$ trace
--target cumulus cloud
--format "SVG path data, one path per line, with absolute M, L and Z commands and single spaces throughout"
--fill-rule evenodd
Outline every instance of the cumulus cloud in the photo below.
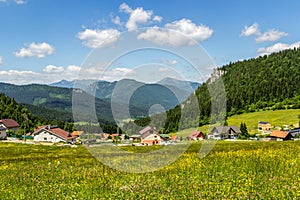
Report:
M 159 22 L 163 19 L 162 18 L 161 16 L 153 16 L 153 11 L 151 10 L 145 10 L 141 7 L 139 7 L 135 9 L 130 8 L 126 3 L 122 3 L 119 8 L 120 12 L 124 12 L 128 14 L 130 14 L 129 18 L 126 24 L 126 29 L 127 27 L 128 31 L 133 31 L 137 29 L 138 27 L 138 25 L 146 24 L 150 22 L 152 20 L 158 22 Z
M 274 29 L 270 30 L 260 35 L 255 39 L 257 43 L 258 42 L 262 42 L 273 41 L 277 41 L 281 38 L 288 35 L 287 33 L 278 31 L 278 30 L 277 30 Z
M 274 52 L 277 52 L 288 49 L 299 48 L 300 46 L 300 41 L 298 42 L 297 42 L 290 44 L 281 43 L 277 43 L 271 46 L 265 48 L 263 47 L 258 49 L 257 52 L 260 55 L 258 56 L 268 55 Z
M 252 35 L 256 35 L 257 36 L 255 40 L 257 42 L 268 42 L 277 41 L 281 38 L 288 35 L 288 33 L 283 32 L 273 29 L 270 30 L 263 33 L 260 32 L 259 28 L 257 23 L 252 24 L 254 25 L 249 26 L 245 26 L 243 30 L 242 31 L 241 36 L 245 36 L 247 37 Z
M 43 69 L 44 72 L 51 73 L 60 73 L 64 71 L 64 68 L 60 66 L 48 65 Z
M 163 62 L 163 63 L 167 65 L 174 65 L 178 63 L 178 61 L 176 60 L 165 59 L 161 61 Z
M 26 3 L 25 0 L 15 0 L 13 1 L 17 4 L 22 4 Z M 0 0 L 0 2 L 7 2 L 9 0 Z
M 26 2 L 23 0 L 16 0 L 14 1 L 18 4 L 24 4 Z
M 93 48 L 102 48 L 110 46 L 119 39 L 120 35 L 120 33 L 118 30 L 114 29 L 94 30 L 90 29 L 86 29 L 82 32 L 79 32 L 77 35 L 78 38 L 83 41 L 82 44 L 88 47 Z
M 249 37 L 247 36 L 256 35 L 260 35 L 260 31 L 257 23 L 255 23 L 250 26 L 245 26 L 243 30 L 242 31 L 241 35 L 244 36 Z
M 154 16 L 153 19 L 153 21 L 160 22 L 162 21 L 162 17 L 160 16 Z
M 197 25 L 194 23 L 189 19 L 187 19 L 183 18 L 183 19 L 169 23 L 164 26 L 164 28 L 160 28 L 156 26 L 153 27 L 148 29 L 144 32 L 138 35 L 138 39 L 143 39 L 154 42 L 154 43 L 162 45 L 181 46 L 190 45 L 194 45 L 196 40 L 196 42 L 200 42 L 205 40 L 209 38 L 213 34 L 213 30 L 208 27 L 204 25 Z
M 121 26 L 122 24 L 122 23 L 119 16 L 115 16 L 117 17 L 112 17 L 112 22 L 117 25 Z
M 25 48 L 22 48 L 17 52 L 14 53 L 15 56 L 20 58 L 29 57 L 34 57 L 43 58 L 47 55 L 50 55 L 54 53 L 55 49 L 49 44 L 44 42 L 42 43 L 34 43 L 34 42 L 30 44 Z

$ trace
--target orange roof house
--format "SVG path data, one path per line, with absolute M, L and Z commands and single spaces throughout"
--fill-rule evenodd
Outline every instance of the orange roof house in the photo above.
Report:
M 78 137 L 84 134 L 84 131 L 73 131 L 72 134 L 74 136 L 78 136 Z
M 198 130 L 194 131 L 190 134 L 189 139 L 192 140 L 203 140 L 204 138 L 204 133 L 200 131 L 196 131 Z
M 277 139 L 275 138 L 277 138 L 285 140 L 291 140 L 292 136 L 290 133 L 291 132 L 284 131 L 276 130 L 272 132 L 269 136 L 269 137 Z

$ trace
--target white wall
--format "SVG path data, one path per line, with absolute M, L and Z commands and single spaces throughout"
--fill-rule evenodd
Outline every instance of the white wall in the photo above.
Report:
M 0 133 L 0 139 L 6 139 L 7 136 L 6 131 L 7 130 L 1 130 Z
M 40 132 L 38 132 L 40 133 L 34 136 L 34 141 L 39 142 L 50 142 L 54 143 L 62 141 L 65 141 L 60 138 L 44 130 Z

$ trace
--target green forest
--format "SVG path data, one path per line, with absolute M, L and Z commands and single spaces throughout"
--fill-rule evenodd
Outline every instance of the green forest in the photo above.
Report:
M 289 50 L 285 50 L 278 53 L 274 53 L 268 56 L 260 56 L 260 57 L 228 64 L 218 69 L 224 72 L 221 79 L 211 83 L 207 81 L 197 88 L 195 93 L 198 99 L 199 115 L 193 121 L 185 122 L 181 120 L 181 107 L 179 106 L 167 111 L 167 116 L 166 123 L 161 128 L 164 133 L 176 132 L 180 128 L 195 127 L 218 121 L 211 118 L 211 114 L 213 109 L 211 102 L 222 98 L 217 95 L 222 95 L 218 89 L 223 81 L 226 93 L 226 111 L 225 118 L 232 115 L 265 110 L 293 109 L 300 108 L 300 49 L 295 49 Z M 146 119 L 140 119 L 126 125 L 125 129 L 132 130 L 133 124 L 136 124 L 144 126 L 149 124 L 150 118 Z M 159 121 L 159 114 L 156 120 Z M 214 94 L 209 92 L 214 90 Z M 193 113 L 192 106 L 190 112 Z M 182 103 L 185 104 L 189 99 Z M 223 112 L 221 109 L 217 112 Z M 222 102 L 217 103 L 222 104 Z

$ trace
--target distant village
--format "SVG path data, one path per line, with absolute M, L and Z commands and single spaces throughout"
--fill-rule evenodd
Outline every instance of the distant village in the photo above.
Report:
M 54 125 L 37 126 L 33 133 L 28 133 L 20 138 L 14 137 L 20 126 L 14 119 L 0 119 L 0 141 L 10 141 L 15 142 L 20 140 L 35 144 L 81 144 L 88 145 L 108 143 L 120 145 L 142 146 L 163 145 L 173 144 L 185 140 L 193 141 L 212 140 L 235 140 L 239 139 L 242 132 L 237 126 L 214 126 L 212 130 L 207 134 L 205 134 L 199 130 L 195 130 L 191 131 L 190 135 L 186 137 L 180 137 L 175 134 L 162 134 L 154 127 L 148 126 L 139 131 L 137 134 L 132 135 L 128 135 L 116 133 L 115 134 L 99 133 L 90 134 L 83 131 L 78 131 L 68 132 Z M 273 130 L 272 125 L 268 122 L 259 121 L 257 130 L 266 135 L 266 137 L 260 138 L 257 137 L 247 138 L 253 140 L 271 141 L 298 140 L 300 137 L 300 128 L 287 129 L 289 128 L 287 127 L 282 130 Z

